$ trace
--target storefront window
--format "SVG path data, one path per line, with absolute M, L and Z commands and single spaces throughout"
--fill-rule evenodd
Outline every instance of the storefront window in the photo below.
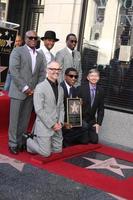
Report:
M 0 20 L 5 21 L 6 20 L 7 12 L 8 0 L 0 0 Z
M 88 8 L 87 12 L 85 29 L 84 33 L 83 50 L 83 71 L 85 75 L 89 68 L 98 68 L 101 73 L 101 83 L 105 90 L 106 95 L 105 102 L 108 107 L 117 109 L 125 111 L 133 112 L 133 50 L 132 52 L 133 44 L 133 0 L 88 0 Z

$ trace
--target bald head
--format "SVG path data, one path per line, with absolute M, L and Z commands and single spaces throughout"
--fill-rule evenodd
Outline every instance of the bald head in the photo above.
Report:
M 32 30 L 30 30 L 26 32 L 25 37 L 25 42 L 30 48 L 34 49 L 37 45 L 37 43 L 38 37 L 36 32 Z

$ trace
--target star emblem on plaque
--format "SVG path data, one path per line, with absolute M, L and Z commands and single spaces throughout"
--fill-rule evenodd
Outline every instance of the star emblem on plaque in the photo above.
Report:
M 13 29 L 9 29 L 4 27 L 0 27 L 0 53 L 3 54 L 10 54 L 14 46 L 15 39 L 17 34 L 17 30 Z
M 82 125 L 82 105 L 81 98 L 67 98 L 67 122 L 69 125 L 70 123 L 72 127 L 81 127 Z

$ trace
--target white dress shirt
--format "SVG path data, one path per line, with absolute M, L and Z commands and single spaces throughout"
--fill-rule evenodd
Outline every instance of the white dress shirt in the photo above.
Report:
M 40 48 L 43 52 L 46 58 L 47 64 L 50 62 L 52 61 L 50 60 L 52 60 L 50 51 L 43 45 L 43 46 L 40 47 Z

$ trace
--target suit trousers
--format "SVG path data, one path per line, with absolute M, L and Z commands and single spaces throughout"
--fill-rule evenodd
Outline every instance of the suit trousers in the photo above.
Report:
M 53 132 L 55 133 L 51 136 L 37 136 L 32 139 L 30 138 L 27 139 L 27 151 L 31 153 L 36 153 L 46 157 L 50 156 L 51 152 L 56 153 L 62 152 L 62 140 L 63 140 L 62 136 L 62 132 L 61 131 L 59 132 Z
M 76 128 L 67 129 L 63 128 L 63 147 L 66 147 L 78 144 L 88 144 L 88 129 L 85 127 L 74 127 Z
M 83 127 L 86 128 L 87 128 L 88 132 L 88 142 L 93 144 L 97 144 L 98 142 L 98 134 L 96 132 L 96 128 L 92 126 L 96 123 L 92 122 L 94 121 L 90 122 L 83 121 Z
M 32 96 L 28 96 L 27 98 L 23 100 L 19 100 L 17 99 L 11 98 L 10 105 L 10 114 L 9 131 L 8 130 L 9 138 L 9 146 L 12 147 L 21 147 L 22 145 L 22 134 L 26 132 L 27 132 L 27 130 L 31 114 L 33 107 L 33 98 Z

